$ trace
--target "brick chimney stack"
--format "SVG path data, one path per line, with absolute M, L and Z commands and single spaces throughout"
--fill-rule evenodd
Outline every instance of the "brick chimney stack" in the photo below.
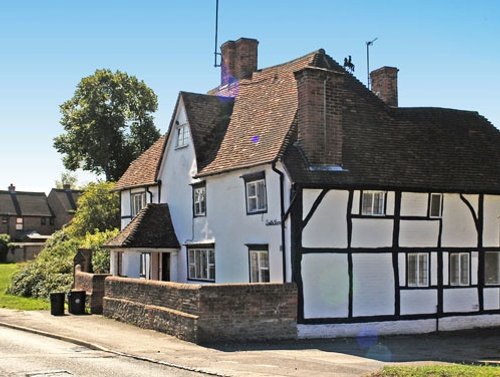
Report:
M 389 67 L 385 66 L 376 70 L 375 70 L 370 73 L 371 85 L 371 89 L 373 93 L 374 93 L 388 105 L 394 107 L 398 107 L 398 98 L 397 77 L 398 69 L 394 67 Z
M 258 47 L 259 42 L 255 39 L 245 38 L 241 38 L 236 41 L 226 41 L 221 47 L 222 58 L 221 69 L 221 86 L 226 85 L 242 79 L 246 79 L 251 78 L 253 72 L 257 71 Z
M 8 191 L 11 193 L 15 193 L 16 189 L 16 187 L 12 184 L 10 184 L 9 188 L 8 186 Z
M 298 142 L 311 165 L 322 166 L 342 166 L 342 144 L 343 140 L 342 123 L 342 90 L 345 76 L 341 73 L 320 68 L 309 67 L 295 72 L 298 94 Z

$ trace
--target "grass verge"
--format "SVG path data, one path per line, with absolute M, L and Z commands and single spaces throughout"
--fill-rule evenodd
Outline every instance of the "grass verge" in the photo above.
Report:
M 384 367 L 381 371 L 371 374 L 370 377 L 493 377 L 500 376 L 500 367 L 481 365 L 477 366 L 473 365 L 429 365 L 425 366 L 390 366 Z
M 31 298 L 21 297 L 4 293 L 9 285 L 11 278 L 20 268 L 20 264 L 10 263 L 0 264 L 0 308 L 16 309 L 21 310 L 45 310 L 50 308 L 49 302 L 44 300 Z

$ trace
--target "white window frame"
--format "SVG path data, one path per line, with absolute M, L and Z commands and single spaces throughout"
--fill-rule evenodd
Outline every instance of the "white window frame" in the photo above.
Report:
M 260 179 L 252 180 L 245 182 L 246 190 L 246 196 L 247 214 L 263 213 L 267 211 L 267 197 L 266 182 L 264 177 Z M 253 207 L 253 201 L 255 204 L 255 208 L 251 208 Z M 259 192 L 259 185 L 262 188 Z M 254 194 L 250 194 L 253 190 Z
M 429 253 L 408 253 L 407 258 L 407 287 L 429 287 Z M 413 275 L 415 279 L 414 281 L 410 281 L 410 268 L 414 268 L 415 270 Z M 410 259 L 415 258 L 415 264 L 412 266 L 410 263 Z
M 492 251 L 494 252 L 486 252 L 485 255 L 485 271 L 484 282 L 486 286 L 496 285 L 500 285 L 500 252 L 496 251 Z M 490 261 L 488 260 L 488 256 L 492 256 L 490 255 L 496 255 L 496 261 Z M 488 277 L 488 274 L 492 271 L 494 271 L 495 275 L 497 275 L 492 278 L 494 279 Z M 493 268 L 493 264 L 496 264 L 496 268 Z
M 368 216 L 385 216 L 385 209 L 386 191 L 362 191 L 361 210 L 361 214 Z M 370 206 L 365 206 L 365 202 L 369 197 L 371 201 Z M 380 198 L 376 201 L 375 199 L 377 195 Z
M 193 186 L 193 211 L 194 217 L 201 217 L 206 216 L 206 188 L 205 184 L 197 186 Z
M 429 218 L 440 218 L 442 217 L 443 209 L 443 194 L 439 193 L 431 193 L 429 199 Z M 432 205 L 433 201 L 433 198 L 438 198 L 439 208 L 438 214 L 433 214 L 432 211 L 433 207 Z
M 206 281 L 211 282 L 215 282 L 215 252 L 213 248 L 203 248 L 188 248 L 187 252 L 188 254 L 188 280 Z
M 140 278 L 148 280 L 152 279 L 151 278 L 151 253 L 145 252 L 144 252 L 140 254 L 140 269 L 139 274 Z
M 16 230 L 23 230 L 24 228 L 24 218 L 22 217 L 17 217 L 16 220 L 16 224 L 15 226 Z
M 269 252 L 268 249 L 254 249 L 250 248 L 249 251 L 250 278 L 250 283 L 265 283 L 270 282 Z M 255 264 L 253 256 L 257 257 L 255 258 L 256 262 Z
M 140 210 L 146 206 L 146 191 L 142 191 L 140 192 L 131 193 L 130 197 L 131 217 L 135 217 L 140 211 Z
M 177 126 L 176 127 L 176 131 L 175 135 L 176 139 L 176 148 L 181 148 L 187 146 L 189 143 L 189 131 L 188 124 L 184 123 Z
M 470 286 L 470 268 L 471 258 L 470 253 L 466 252 L 459 252 L 455 253 L 449 253 L 449 282 L 450 286 Z M 458 280 L 452 280 L 453 274 L 455 274 L 451 272 L 455 269 L 456 266 Z M 454 266 L 455 262 L 458 265 Z

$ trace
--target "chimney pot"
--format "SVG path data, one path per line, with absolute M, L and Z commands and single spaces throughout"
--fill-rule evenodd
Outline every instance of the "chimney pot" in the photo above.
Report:
M 223 86 L 243 79 L 247 79 L 251 77 L 253 72 L 257 71 L 258 45 L 259 42 L 255 39 L 245 38 L 241 38 L 236 41 L 226 41 L 221 47 L 222 58 L 221 71 L 221 85 Z
M 374 93 L 388 105 L 394 107 L 398 107 L 398 98 L 397 77 L 398 69 L 394 67 L 389 67 L 385 66 L 370 72 L 371 85 L 371 89 L 373 93 Z
M 71 185 L 67 183 L 64 183 L 63 185 L 63 189 L 65 190 L 69 190 L 71 189 Z
M 10 193 L 14 193 L 16 189 L 16 187 L 12 184 L 10 184 L 9 188 L 8 186 L 8 190 Z

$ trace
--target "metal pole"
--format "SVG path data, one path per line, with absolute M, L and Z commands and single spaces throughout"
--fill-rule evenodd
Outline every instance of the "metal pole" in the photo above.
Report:
M 366 43 L 367 49 L 367 86 L 369 90 L 371 86 L 370 76 L 369 59 L 369 47 L 379 38 L 376 38 L 371 41 L 367 41 Z
M 218 55 L 219 55 L 217 51 L 218 49 L 218 14 L 219 4 L 219 0 L 216 0 L 216 9 L 215 28 L 215 37 L 214 56 L 214 67 L 218 67 L 217 60 Z

